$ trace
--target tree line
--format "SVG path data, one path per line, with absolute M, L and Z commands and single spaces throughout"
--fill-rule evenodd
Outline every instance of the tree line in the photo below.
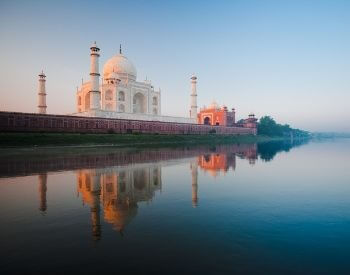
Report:
M 286 124 L 283 125 L 276 122 L 272 117 L 268 116 L 264 116 L 259 119 L 257 127 L 259 136 L 260 135 L 264 135 L 272 137 L 283 137 L 281 136 L 290 137 L 309 137 L 310 133 L 306 131 L 298 129 L 291 128 L 290 125 Z

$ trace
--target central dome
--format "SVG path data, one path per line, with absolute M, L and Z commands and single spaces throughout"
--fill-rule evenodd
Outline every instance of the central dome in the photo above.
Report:
M 114 72 L 118 74 L 121 78 L 128 77 L 132 79 L 136 80 L 137 72 L 135 67 L 132 63 L 128 58 L 121 54 L 117 54 L 108 60 L 107 61 L 104 66 L 103 70 L 103 74 L 104 78 L 108 78 L 109 75 Z

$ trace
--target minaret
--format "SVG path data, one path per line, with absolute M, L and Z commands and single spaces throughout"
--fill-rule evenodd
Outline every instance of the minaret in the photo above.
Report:
M 45 173 L 41 173 L 43 174 L 39 174 L 38 178 L 39 184 L 39 193 L 40 201 L 39 210 L 43 213 L 45 213 L 47 209 L 47 202 L 46 198 L 47 186 L 47 174 Z
M 100 212 L 100 202 L 101 186 L 100 181 L 101 183 L 100 174 L 94 173 L 91 177 L 92 179 L 91 194 L 93 198 L 93 199 L 91 207 L 91 213 L 92 233 L 94 241 L 100 240 L 101 236 Z
M 195 161 L 191 163 L 191 167 L 192 183 L 192 205 L 193 207 L 197 207 L 198 203 L 198 164 L 196 159 Z
M 46 79 L 45 81 L 46 76 L 42 71 L 39 75 L 39 80 L 38 99 L 38 113 L 42 114 L 46 114 L 46 107 L 47 109 L 46 102 L 46 86 L 45 88 Z
M 191 101 L 190 118 L 191 118 L 195 119 L 197 122 L 197 93 L 196 91 L 197 77 L 193 74 L 191 78 Z
M 90 101 L 90 109 L 95 110 L 101 109 L 100 104 L 99 78 L 100 77 L 99 70 L 99 53 L 100 49 L 97 46 L 95 41 L 94 44 L 90 47 L 91 53 L 90 52 L 91 60 L 90 74 L 91 80 Z

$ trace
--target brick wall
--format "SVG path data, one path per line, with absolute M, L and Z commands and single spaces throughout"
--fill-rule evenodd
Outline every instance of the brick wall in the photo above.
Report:
M 217 134 L 256 134 L 256 129 L 239 127 L 234 127 L 214 126 L 194 124 L 150 121 L 115 119 L 71 116 L 65 115 L 56 115 L 12 112 L 0 112 L 0 132 L 45 132 L 88 133 L 107 133 L 111 132 L 118 133 L 148 133 L 171 134 L 207 134 L 214 128 Z

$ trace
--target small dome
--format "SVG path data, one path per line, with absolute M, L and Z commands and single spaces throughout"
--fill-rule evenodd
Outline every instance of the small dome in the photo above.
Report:
M 208 107 L 208 109 L 218 109 L 219 107 L 219 106 L 216 101 L 213 101 Z
M 107 61 L 104 66 L 103 70 L 103 74 L 104 78 L 108 78 L 110 74 L 114 72 L 122 77 L 127 77 L 127 76 L 132 79 L 136 80 L 137 74 L 136 68 L 134 66 L 131 61 L 128 60 L 128 58 L 121 54 L 117 54 L 108 60 Z

